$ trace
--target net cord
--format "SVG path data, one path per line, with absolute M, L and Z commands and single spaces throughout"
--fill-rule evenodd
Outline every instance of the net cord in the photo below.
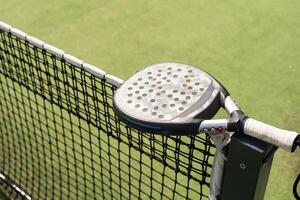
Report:
M 89 72 L 97 77 L 104 79 L 108 82 L 117 87 L 119 87 L 123 82 L 123 80 L 113 75 L 109 74 L 102 70 L 97 67 L 87 63 L 71 55 L 66 53 L 62 50 L 44 42 L 16 28 L 14 28 L 7 24 L 1 21 L 0 22 L 0 30 L 10 33 L 15 36 L 28 42 L 31 44 L 41 48 L 53 54 L 62 59 L 64 59 L 68 62 L 79 68 L 83 68 Z

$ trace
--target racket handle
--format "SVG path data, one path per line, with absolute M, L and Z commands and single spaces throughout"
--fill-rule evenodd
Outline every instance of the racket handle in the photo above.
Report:
M 286 151 L 293 152 L 295 148 L 295 145 L 297 137 L 299 137 L 299 134 L 295 132 L 283 130 L 264 123 L 250 118 L 248 118 L 244 123 L 244 133 L 251 136 L 259 139 L 277 146 L 286 150 Z

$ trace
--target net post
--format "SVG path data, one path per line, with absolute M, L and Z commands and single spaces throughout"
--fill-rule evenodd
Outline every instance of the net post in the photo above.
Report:
M 232 136 L 230 144 L 228 150 L 227 160 L 225 163 L 223 184 L 221 198 L 223 200 L 263 200 L 265 192 L 275 151 L 277 150 L 277 147 L 271 144 L 264 142 L 252 137 L 242 134 L 237 133 Z

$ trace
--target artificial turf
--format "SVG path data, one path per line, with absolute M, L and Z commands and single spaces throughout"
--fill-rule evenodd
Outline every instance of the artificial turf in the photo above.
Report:
M 167 61 L 182 62 L 198 66 L 211 73 L 227 87 L 233 96 L 246 113 L 252 117 L 280 127 L 300 132 L 299 122 L 300 78 L 300 2 L 295 0 L 237 1 L 157 1 L 134 0 L 130 1 L 53 1 L 45 2 L 36 0 L 20 1 L 12 0 L 8 1 L 0 0 L 0 20 L 12 25 L 68 52 L 110 73 L 125 79 L 136 71 L 150 64 Z M 294 154 L 289 154 L 279 149 L 276 155 L 272 169 L 265 199 L 270 200 L 292 199 L 292 184 L 300 168 L 299 150 Z

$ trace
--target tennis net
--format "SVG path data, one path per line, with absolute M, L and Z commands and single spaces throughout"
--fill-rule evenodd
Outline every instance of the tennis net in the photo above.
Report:
M 111 75 L 27 34 L 4 23 L 0 23 L 0 193 L 5 194 L 10 199 L 208 199 L 210 179 L 213 159 L 215 148 L 208 135 L 166 137 L 138 132 L 122 123 L 116 118 L 112 108 L 112 102 L 114 93 L 123 80 Z

